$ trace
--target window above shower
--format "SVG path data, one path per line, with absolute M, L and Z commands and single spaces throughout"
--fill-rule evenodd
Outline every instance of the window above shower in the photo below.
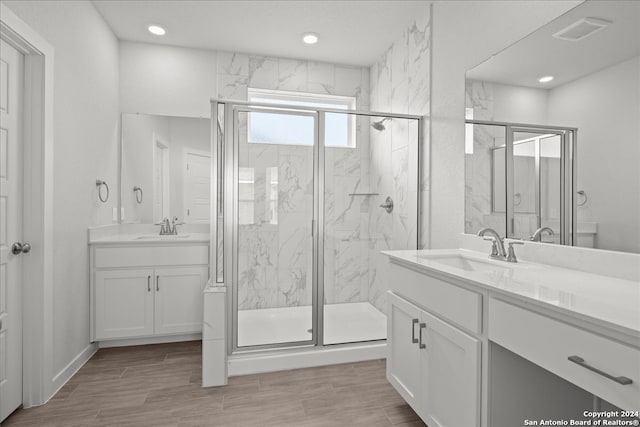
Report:
M 248 116 L 247 136 L 249 143 L 292 145 L 307 145 L 311 147 L 314 143 L 313 132 L 314 120 L 313 115 L 304 109 L 296 110 L 287 109 L 282 111 L 287 114 L 279 114 L 273 111 L 267 112 L 251 112 Z M 248 88 L 248 102 L 263 104 L 296 106 L 347 111 L 356 109 L 356 97 L 260 89 Z M 352 114 L 336 113 L 325 113 L 325 145 L 329 147 L 356 148 L 356 120 Z

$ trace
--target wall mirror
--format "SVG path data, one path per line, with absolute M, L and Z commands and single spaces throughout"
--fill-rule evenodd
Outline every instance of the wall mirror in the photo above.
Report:
M 481 227 L 493 227 L 503 236 L 611 250 L 640 253 L 640 74 L 640 1 L 589 1 L 581 4 L 466 73 L 465 210 L 465 233 L 476 233 Z
M 208 224 L 210 220 L 210 119 L 122 113 L 121 156 L 121 219 L 123 223 L 157 223 L 166 218 L 172 219 L 176 217 L 182 222 L 191 224 L 204 223 Z

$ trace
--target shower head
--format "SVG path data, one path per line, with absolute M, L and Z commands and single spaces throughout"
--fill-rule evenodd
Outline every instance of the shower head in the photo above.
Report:
M 378 121 L 373 122 L 371 125 L 373 129 L 380 131 L 384 131 L 386 128 L 383 123 L 383 122 L 387 120 L 391 120 L 391 118 L 387 117 L 384 118 Z

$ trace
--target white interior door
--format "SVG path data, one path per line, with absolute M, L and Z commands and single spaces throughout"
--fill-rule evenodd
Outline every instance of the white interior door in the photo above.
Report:
M 0 422 L 16 409 L 22 402 L 22 265 L 23 251 L 18 249 L 22 244 L 22 196 L 23 192 L 22 175 L 23 160 L 22 153 L 22 89 L 24 56 L 3 41 L 0 41 L 0 230 Z M 17 242 L 15 254 L 11 249 Z
M 192 223 L 210 223 L 210 154 L 186 152 L 185 155 L 185 166 L 184 193 L 185 197 L 184 204 L 185 208 L 184 217 L 185 222 Z

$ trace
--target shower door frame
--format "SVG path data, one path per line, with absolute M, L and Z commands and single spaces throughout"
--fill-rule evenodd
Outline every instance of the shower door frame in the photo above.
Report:
M 212 212 L 218 212 L 222 203 L 223 220 L 223 267 L 222 282 L 217 280 L 216 265 L 212 266 L 215 285 L 227 287 L 227 354 L 249 353 L 256 351 L 308 347 L 324 347 L 324 237 L 325 147 L 324 135 L 325 125 L 325 117 L 327 113 L 347 114 L 352 116 L 383 117 L 413 120 L 417 121 L 416 216 L 416 249 L 419 248 L 422 222 L 420 216 L 421 197 L 420 184 L 423 168 L 422 160 L 423 140 L 423 116 L 418 115 L 324 108 L 218 99 L 213 98 L 211 102 L 212 106 L 212 129 L 217 129 L 212 134 Z M 312 340 L 238 347 L 237 285 L 238 279 L 238 213 L 239 129 L 237 117 L 238 111 L 278 113 L 288 115 L 297 114 L 314 117 L 313 178 L 312 258 Z M 218 140 L 217 130 L 218 120 L 218 110 L 224 107 L 224 128 L 222 134 L 222 142 Z M 217 214 L 212 219 L 212 235 L 217 243 L 217 228 Z M 211 244 L 211 259 L 217 261 L 217 245 Z M 233 202 L 223 204 L 223 200 Z M 217 191 L 222 188 L 222 195 Z M 219 168 L 223 169 L 219 175 Z
M 505 154 L 506 158 L 505 179 L 505 202 L 506 238 L 514 238 L 515 228 L 515 207 L 514 200 L 515 196 L 514 189 L 515 178 L 514 161 L 514 132 L 520 132 L 542 133 L 557 135 L 561 140 L 560 185 L 560 245 L 577 245 L 577 213 L 576 194 L 577 172 L 577 128 L 556 126 L 538 125 L 506 122 L 483 120 L 465 120 L 465 124 L 503 127 L 505 131 Z M 539 164 L 539 157 L 537 154 L 536 159 L 536 206 L 537 226 L 541 226 L 539 181 L 540 177 Z

